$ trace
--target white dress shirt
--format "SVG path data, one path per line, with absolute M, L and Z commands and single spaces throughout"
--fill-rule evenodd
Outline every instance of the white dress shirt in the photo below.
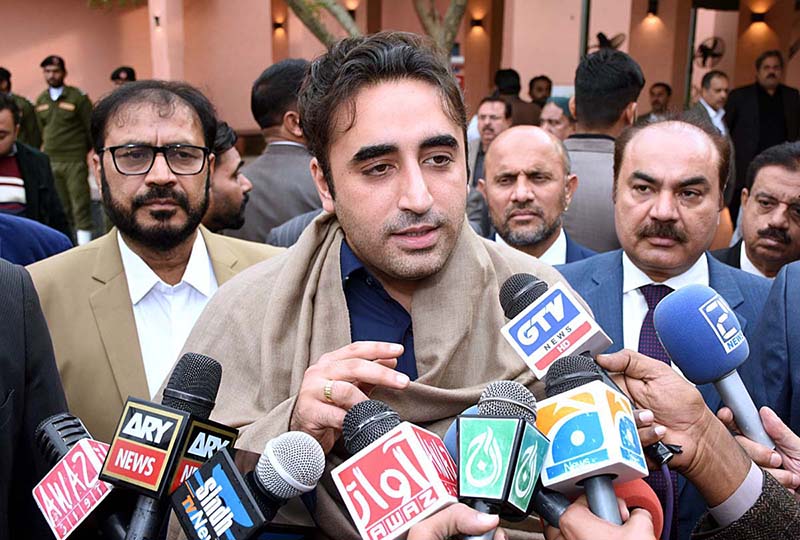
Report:
M 202 234 L 198 231 L 186 269 L 180 282 L 173 286 L 164 283 L 142 259 L 128 247 L 119 233 L 117 237 L 123 265 L 127 280 L 148 387 L 151 397 L 155 395 L 174 365 L 182 347 L 197 319 L 208 301 L 217 289 L 218 285 Z
M 63 85 L 60 87 L 50 87 L 48 88 L 50 97 L 53 101 L 57 101 L 62 94 L 64 90 L 64 86 Z
M 775 278 L 770 278 L 761 272 L 752 262 L 747 255 L 745 247 L 744 242 L 740 246 L 740 269 L 746 272 L 772 280 Z
M 699 102 L 703 105 L 708 113 L 712 123 L 719 131 L 723 136 L 728 134 L 727 128 L 722 118 L 725 116 L 725 109 L 721 107 L 719 110 L 714 110 L 704 99 L 700 98 Z
M 567 242 L 565 234 L 562 227 L 556 240 L 538 259 L 543 262 L 552 266 L 561 265 L 566 263 Z M 508 245 L 500 236 L 499 234 L 495 233 L 495 242 L 505 245 Z
M 623 277 L 623 291 L 622 314 L 624 347 L 634 351 L 638 350 L 641 327 L 648 310 L 647 302 L 639 288 L 643 286 L 656 283 L 637 267 L 633 263 L 624 251 L 622 255 Z M 703 254 L 693 266 L 683 273 L 668 279 L 661 284 L 666 285 L 676 290 L 691 284 L 698 284 L 709 286 L 709 273 L 707 255 Z

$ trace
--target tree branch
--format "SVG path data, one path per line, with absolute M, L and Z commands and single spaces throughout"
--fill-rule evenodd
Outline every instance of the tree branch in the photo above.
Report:
M 445 54 L 449 55 L 456 37 L 463 17 L 467 6 L 467 0 L 451 0 L 445 15 L 443 23 L 443 33 L 441 46 L 444 48 Z
M 418 17 L 426 33 L 433 38 L 435 42 L 439 43 L 439 38 L 441 31 L 438 14 L 435 9 L 434 0 L 414 0 L 414 6 Z
M 287 4 L 306 27 L 328 48 L 338 40 L 327 28 L 320 18 L 317 5 L 304 0 L 285 0 Z
M 317 0 L 319 5 L 325 7 L 328 11 L 351 37 L 356 37 L 363 35 L 355 22 L 348 12 L 340 3 L 335 0 Z

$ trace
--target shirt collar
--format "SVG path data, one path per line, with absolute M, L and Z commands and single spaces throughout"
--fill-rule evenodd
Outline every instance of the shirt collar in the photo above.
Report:
M 740 246 L 740 269 L 746 272 L 763 277 L 770 279 L 774 278 L 769 278 L 758 269 L 752 262 L 747 255 L 744 242 L 742 242 Z
M 696 284 L 709 285 L 709 273 L 707 255 L 704 253 L 690 268 L 681 274 L 670 278 L 661 283 L 659 283 L 671 287 L 674 291 L 692 284 Z M 623 276 L 623 285 L 622 292 L 625 294 L 646 285 L 656 283 L 634 264 L 623 250 L 622 256 Z
M 305 145 L 294 141 L 283 140 L 281 141 L 275 141 L 271 142 L 266 146 L 294 146 L 306 149 L 308 148 Z
M 566 255 L 567 247 L 566 236 L 562 227 L 559 231 L 559 235 L 552 245 L 540 256 L 538 258 L 540 261 L 552 266 L 562 265 L 566 263 Z M 508 245 L 498 233 L 495 233 L 495 240 L 497 244 Z
M 153 287 L 160 283 L 166 287 L 175 288 L 185 283 L 191 286 L 206 297 L 210 297 L 214 290 L 213 283 L 215 278 L 206 246 L 201 232 L 198 230 L 192 249 L 188 263 L 181 281 L 176 286 L 171 286 L 163 282 L 139 255 L 132 251 L 126 244 L 121 235 L 117 231 L 117 239 L 125 272 L 132 304 L 136 305 L 148 294 Z
M 355 272 L 362 269 L 366 270 L 362 262 L 358 258 L 349 246 L 346 241 L 342 241 L 340 253 L 340 264 L 342 280 L 344 282 Z
M 699 101 L 705 108 L 712 119 L 717 118 L 722 119 L 725 115 L 725 110 L 722 106 L 719 110 L 715 110 L 702 98 L 700 98 Z

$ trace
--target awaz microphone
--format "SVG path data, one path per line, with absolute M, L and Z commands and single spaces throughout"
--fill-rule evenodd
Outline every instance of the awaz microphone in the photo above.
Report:
M 279 508 L 292 498 L 313 490 L 324 472 L 325 455 L 318 442 L 306 433 L 293 431 L 285 433 L 269 441 L 254 470 L 249 472 L 242 478 L 227 448 L 222 449 L 203 465 L 172 494 L 171 503 L 186 536 L 191 540 L 209 539 L 245 540 L 262 531 L 264 526 L 273 520 Z
M 534 276 L 522 273 L 513 275 L 505 281 L 500 290 L 500 302 L 506 316 L 510 321 L 501 329 L 501 333 L 539 379 L 543 379 L 550 365 L 560 357 L 568 354 L 588 352 L 594 355 L 604 351 L 613 343 L 565 284 L 560 282 L 548 289 L 547 284 Z
M 689 285 L 667 295 L 656 307 L 654 314 L 654 325 L 660 341 L 672 360 L 689 380 L 698 385 L 713 383 L 727 406 L 732 410 L 737 424 L 747 438 L 773 449 L 774 443 L 764 430 L 759 414 L 736 369 L 746 360 L 749 354 L 749 346 L 736 316 L 725 300 L 712 288 L 701 285 Z
M 353 456 L 330 472 L 336 486 L 363 540 L 391 540 L 404 534 L 415 524 L 443 508 L 457 501 L 455 466 L 440 438 L 433 433 L 406 422 L 401 422 L 396 412 L 380 401 L 367 400 L 352 407 L 345 416 L 343 427 L 343 444 Z
M 585 489 L 590 508 L 594 514 L 612 523 L 622 524 L 612 483 L 625 482 L 647 476 L 648 472 L 629 400 L 605 384 L 596 373 L 585 374 L 587 357 L 563 357 L 551 366 L 546 379 L 547 399 L 540 402 L 537 426 L 551 441 L 551 446 L 545 458 L 542 479 L 544 485 L 568 494 L 576 494 Z

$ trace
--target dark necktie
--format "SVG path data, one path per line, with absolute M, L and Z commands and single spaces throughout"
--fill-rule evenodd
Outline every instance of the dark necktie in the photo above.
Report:
M 650 284 L 640 288 L 647 303 L 648 309 L 641 328 L 638 348 L 638 352 L 645 355 L 668 364 L 671 363 L 668 355 L 658 339 L 653 322 L 654 310 L 658 303 L 668 294 L 674 290 L 668 286 L 664 285 Z M 649 476 L 644 480 L 653 488 L 664 508 L 667 495 L 667 486 L 663 475 L 659 471 Z M 671 536 L 673 540 L 677 538 L 677 521 L 678 511 L 677 488 L 677 476 L 676 472 L 670 472 L 673 486 L 673 493 L 674 509 L 672 523 Z

